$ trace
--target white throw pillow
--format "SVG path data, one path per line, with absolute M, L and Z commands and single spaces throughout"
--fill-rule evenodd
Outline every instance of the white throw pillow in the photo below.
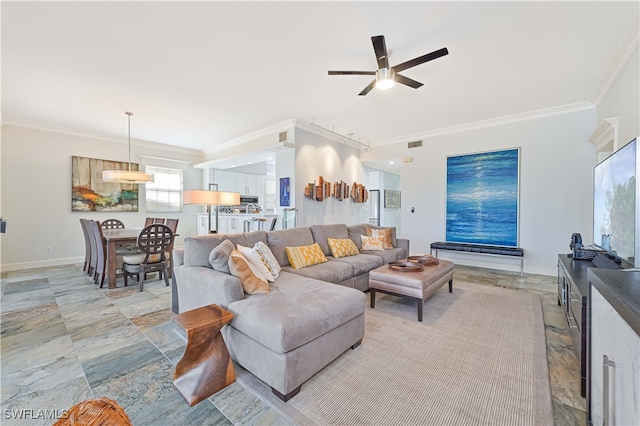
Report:
M 255 246 L 253 248 L 249 248 L 238 244 L 237 249 L 249 262 L 253 266 L 252 270 L 256 269 L 265 280 L 274 283 L 275 279 L 272 274 L 266 263 L 267 262 L 263 262 L 262 257 L 258 252 Z
M 270 249 L 268 245 L 261 241 L 259 241 L 254 247 L 262 257 L 264 262 L 265 262 L 275 280 L 278 278 L 281 271 L 281 267 Z

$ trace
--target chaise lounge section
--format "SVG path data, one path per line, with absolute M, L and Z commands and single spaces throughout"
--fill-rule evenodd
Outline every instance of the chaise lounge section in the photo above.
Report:
M 336 259 L 331 254 L 327 238 L 350 239 L 361 249 L 361 236 L 366 234 L 366 225 L 353 225 L 335 224 L 265 232 L 261 231 L 239 234 L 198 236 L 185 238 L 185 249 L 174 250 L 174 283 L 179 313 L 210 304 L 216 304 L 234 313 L 234 319 L 221 330 L 233 360 L 271 387 L 274 394 L 286 401 L 299 392 L 302 384 L 344 352 L 359 345 L 364 335 L 364 313 L 369 271 L 391 261 L 405 258 L 409 252 L 409 241 L 395 238 L 395 228 L 392 233 L 395 248 L 382 251 L 373 251 Z M 260 241 L 268 245 L 281 268 L 280 276 L 271 284 L 267 294 L 245 294 L 239 278 L 212 268 L 209 259 L 210 251 L 228 239 L 236 246 L 252 247 Z M 307 246 L 315 243 L 319 245 L 329 261 L 295 270 L 290 264 L 285 247 Z

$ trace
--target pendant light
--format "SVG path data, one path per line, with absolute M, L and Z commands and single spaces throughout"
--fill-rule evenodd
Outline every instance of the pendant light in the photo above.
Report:
M 131 171 L 131 164 L 130 120 L 133 113 L 131 112 L 124 112 L 128 117 L 128 135 L 129 157 L 128 167 L 127 170 L 106 170 L 102 172 L 102 177 L 104 182 L 134 184 L 143 184 L 149 182 L 154 182 L 153 174 L 147 173 L 143 171 Z

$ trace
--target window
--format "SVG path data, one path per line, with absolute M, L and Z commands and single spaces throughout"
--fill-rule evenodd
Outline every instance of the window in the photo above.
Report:
M 154 183 L 146 183 L 146 206 L 148 212 L 178 212 L 182 211 L 182 196 L 183 170 L 179 169 L 163 167 L 145 166 L 146 171 L 154 174 Z

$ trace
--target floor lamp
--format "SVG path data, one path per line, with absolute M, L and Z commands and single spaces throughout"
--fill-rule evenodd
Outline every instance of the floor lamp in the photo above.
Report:
M 218 231 L 218 210 L 217 206 L 234 206 L 240 204 L 240 193 L 236 192 L 213 191 L 205 190 L 185 190 L 183 193 L 183 205 L 207 205 L 208 228 L 208 233 L 211 233 L 211 205 L 215 206 L 215 216 L 216 234 Z

